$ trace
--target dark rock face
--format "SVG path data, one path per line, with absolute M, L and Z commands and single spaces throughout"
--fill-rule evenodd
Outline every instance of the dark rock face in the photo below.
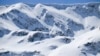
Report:
M 6 29 L 0 29 L 0 37 L 2 37 L 6 34 L 9 34 L 10 32 L 10 30 Z
M 57 46 L 55 45 L 53 45 L 49 47 L 51 49 L 49 50 L 53 50 L 57 48 Z
M 74 21 L 70 20 L 68 20 L 68 24 L 69 28 L 73 30 L 73 31 L 77 31 L 85 28 L 84 27 L 82 24 L 75 23 Z
M 74 37 L 72 36 L 74 36 L 74 32 L 70 29 L 67 29 L 66 34 L 65 32 L 66 36 Z
M 87 55 L 87 53 L 95 55 L 97 55 L 97 53 L 100 53 L 100 41 L 98 42 L 90 42 L 84 45 L 84 48 L 82 49 L 82 53 L 86 53 Z
M 0 18 L 2 18 L 8 20 L 7 14 L 2 14 L 1 16 L 0 14 Z
M 50 38 L 49 34 L 47 33 L 38 32 L 36 33 L 31 36 L 30 37 L 29 35 L 28 42 L 32 42 L 42 40 L 48 38 Z
M 39 51 L 27 52 L 16 53 L 14 52 L 7 51 L 5 52 L 0 52 L 0 56 L 43 56 Z
M 96 27 L 91 27 L 90 30 L 94 30 L 95 28 Z
M 61 38 L 59 41 L 67 44 L 71 42 L 71 40 L 72 39 L 68 38 L 64 37 L 66 38 Z
M 46 24 L 51 25 L 49 26 L 53 26 L 53 25 L 55 21 L 54 20 L 54 16 L 51 15 L 47 13 L 45 17 L 45 20 L 44 20 Z
M 11 34 L 14 36 L 24 36 L 28 35 L 28 32 L 23 31 L 17 32 L 17 31 Z

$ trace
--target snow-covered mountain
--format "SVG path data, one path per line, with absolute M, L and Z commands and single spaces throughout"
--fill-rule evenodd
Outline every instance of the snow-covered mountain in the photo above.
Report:
M 34 5 L 21 3 L 18 3 L 16 4 L 4 6 L 0 6 L 0 56 L 38 56 L 93 56 L 97 55 L 100 56 L 100 49 L 99 51 L 100 45 L 99 45 L 100 43 L 99 41 L 100 37 L 100 3 L 95 3 L 77 4 L 64 5 L 62 4 L 38 4 Z

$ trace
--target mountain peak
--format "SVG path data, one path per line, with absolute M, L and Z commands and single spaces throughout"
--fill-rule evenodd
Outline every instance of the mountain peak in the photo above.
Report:
M 44 5 L 40 3 L 39 3 L 35 5 L 38 6 L 40 7 Z
M 20 8 L 24 8 L 29 6 L 23 3 L 16 3 L 18 4 L 14 4 L 9 7 L 14 8 L 18 8 L 16 9 Z
M 44 6 L 43 4 L 39 3 L 37 4 L 36 4 L 34 8 L 37 8 L 38 9 Z

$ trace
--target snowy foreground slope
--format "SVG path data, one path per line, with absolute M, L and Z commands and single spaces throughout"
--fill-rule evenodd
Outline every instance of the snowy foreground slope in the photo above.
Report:
M 52 52 L 49 56 L 100 56 L 100 29 L 98 29 L 100 28 L 96 29 L 81 35 L 77 37 L 75 37 L 77 38 L 70 43 L 65 45 L 64 45 L 57 49 Z
M 100 56 L 100 3 L 95 3 L 77 4 L 72 5 L 54 4 L 38 4 L 34 5 L 21 3 L 18 3 L 16 4 L 4 6 L 0 6 L 0 56 Z

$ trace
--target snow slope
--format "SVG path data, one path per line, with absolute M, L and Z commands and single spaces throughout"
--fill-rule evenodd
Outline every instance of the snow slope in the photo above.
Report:
M 100 28 L 98 28 L 96 29 L 91 31 L 81 35 L 81 36 L 75 38 L 75 40 L 74 40 L 69 44 L 64 45 L 59 48 L 58 48 L 52 52 L 51 52 L 49 56 L 93 56 L 97 55 L 99 53 L 100 53 L 100 52 L 98 52 L 94 55 L 93 54 L 92 52 L 88 53 L 90 51 L 94 51 L 95 53 L 96 48 L 95 50 L 90 50 L 88 51 L 84 49 L 84 45 L 88 43 L 97 42 L 96 43 L 100 41 Z M 99 49 L 100 46 L 95 46 L 98 47 L 97 49 Z M 92 47 L 93 48 L 91 49 L 95 48 L 96 47 Z M 88 48 L 92 48 L 90 47 L 88 47 Z M 99 42 L 98 45 L 100 44 Z M 85 52 L 83 52 L 84 50 Z M 88 45 L 89 45 L 90 44 L 88 44 Z M 95 45 L 95 44 L 94 43 L 94 45 Z M 88 52 L 86 52 L 86 51 L 87 51 Z

